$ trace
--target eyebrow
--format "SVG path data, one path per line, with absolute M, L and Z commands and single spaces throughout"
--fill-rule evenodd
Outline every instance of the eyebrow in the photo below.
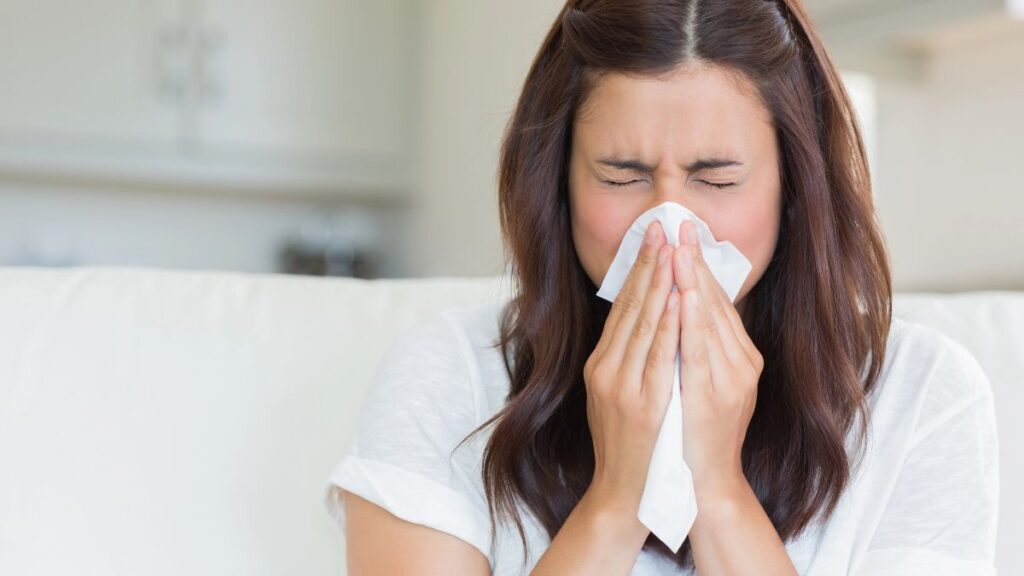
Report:
M 599 164 L 613 168 L 636 171 L 644 173 L 654 173 L 654 167 L 635 159 L 602 158 L 597 161 Z M 713 169 L 734 166 L 743 166 L 741 162 L 725 158 L 711 157 L 696 160 L 685 167 L 688 172 L 696 172 L 709 169 Z

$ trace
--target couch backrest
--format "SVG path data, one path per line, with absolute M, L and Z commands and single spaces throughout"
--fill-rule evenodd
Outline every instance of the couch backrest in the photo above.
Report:
M 200 271 L 189 272 L 136 268 L 0 268 L 0 515 L 0 574 L 155 575 L 244 573 L 249 575 L 344 574 L 344 542 L 323 508 L 321 495 L 329 471 L 346 450 L 369 377 L 385 347 L 406 328 L 446 307 L 503 300 L 511 293 L 506 278 L 447 278 L 376 281 Z M 998 398 L 1004 487 L 1021 482 L 1021 458 L 1005 449 L 1022 431 L 1013 411 L 1021 406 L 1018 378 L 1024 368 L 1024 293 L 897 296 L 897 314 L 941 328 L 975 352 L 991 379 Z M 1000 569 L 1011 574 L 1024 568 L 1007 543 L 1024 535 L 1019 518 L 1003 518 Z

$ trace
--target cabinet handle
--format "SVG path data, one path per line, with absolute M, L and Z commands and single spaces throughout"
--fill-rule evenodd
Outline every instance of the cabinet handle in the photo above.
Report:
M 207 105 L 215 105 L 220 102 L 223 96 L 223 86 L 219 76 L 217 64 L 225 42 L 222 30 L 210 28 L 202 32 L 198 40 L 198 55 L 197 68 L 199 101 Z
M 188 37 L 186 29 L 183 25 L 177 23 L 161 28 L 157 44 L 157 93 L 161 100 L 173 105 L 180 105 L 185 97 L 187 78 L 187 63 L 186 52 Z

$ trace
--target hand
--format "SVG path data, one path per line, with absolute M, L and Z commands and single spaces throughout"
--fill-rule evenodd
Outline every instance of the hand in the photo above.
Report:
M 674 379 L 675 359 L 679 349 L 679 294 L 672 291 L 673 283 L 671 255 L 673 247 L 668 245 L 659 221 L 654 221 L 648 228 L 645 240 L 623 287 L 613 303 L 598 343 L 585 364 L 583 373 L 587 396 L 587 415 L 595 452 L 595 473 L 590 489 L 601 493 L 601 501 L 608 501 L 627 517 L 635 517 L 641 499 L 660 425 L 667 410 Z
M 680 228 L 681 245 L 674 252 L 674 278 L 683 297 L 681 312 L 681 399 L 683 414 L 684 450 L 686 461 L 692 472 L 698 500 L 722 495 L 746 482 L 741 463 L 741 448 L 755 407 L 758 381 L 763 367 L 763 358 L 750 339 L 735 307 L 704 261 L 699 242 L 687 241 L 687 232 L 696 233 L 693 221 L 684 221 Z

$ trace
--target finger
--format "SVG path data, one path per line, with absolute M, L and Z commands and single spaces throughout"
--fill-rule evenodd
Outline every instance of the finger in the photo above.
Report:
M 695 251 L 692 245 L 682 245 L 678 251 L 680 255 L 678 270 L 679 279 L 688 291 L 694 293 L 696 305 L 693 315 L 694 319 L 700 326 L 700 336 L 703 341 L 703 347 L 711 378 L 711 390 L 715 391 L 717 385 L 727 381 L 723 378 L 727 376 L 732 372 L 732 363 L 729 357 L 725 353 L 717 324 L 708 305 L 710 299 L 704 292 L 698 281 L 693 260 Z
M 686 244 L 682 244 L 674 250 L 674 278 L 681 295 L 681 311 L 682 315 L 680 384 L 681 392 L 688 390 L 690 394 L 707 395 L 713 393 L 713 382 L 711 377 L 710 354 L 706 323 L 701 316 L 699 298 L 699 290 L 692 268 L 685 260 Z
M 626 298 L 632 290 L 635 283 L 643 269 L 644 260 L 648 258 L 649 252 L 653 247 L 645 240 L 641 245 L 637 258 L 626 277 L 618 294 L 612 304 L 611 309 L 605 323 L 609 335 L 620 319 L 623 306 L 620 304 L 624 303 Z M 660 227 L 660 223 L 653 220 L 645 231 L 645 234 L 654 234 L 656 240 L 660 240 L 659 235 L 653 232 L 654 227 Z M 620 305 L 616 306 L 617 301 Z M 618 302 L 620 299 L 624 302 Z
M 711 293 L 716 296 L 713 312 L 720 320 L 719 325 L 720 335 L 730 357 L 734 362 L 744 360 L 755 365 L 756 348 L 750 338 L 734 305 L 722 286 L 714 276 L 703 257 L 702 248 L 698 242 L 695 246 L 698 257 L 695 261 L 698 280 L 704 289 L 704 294 Z M 743 354 L 742 358 L 737 355 L 737 351 Z M 693 226 L 692 222 L 688 221 L 684 223 Z
M 674 383 L 674 372 L 676 368 L 676 359 L 680 352 L 679 338 L 680 334 L 680 316 L 679 312 L 681 295 L 678 291 L 671 291 L 667 299 L 665 311 L 660 319 L 659 326 L 646 359 L 640 392 L 652 404 L 666 409 L 671 396 Z
M 691 287 L 680 287 L 681 305 L 681 340 L 680 392 L 683 397 L 706 397 L 713 393 L 706 334 L 704 328 L 704 323 L 700 320 L 697 299 L 697 288 Z
M 626 345 L 621 364 L 622 369 L 636 377 L 630 381 L 639 383 L 642 379 L 651 349 L 652 343 L 658 330 L 673 284 L 670 258 L 672 251 L 672 246 L 662 245 L 659 251 L 656 265 L 641 312 L 636 322 Z
M 622 289 L 613 302 L 610 316 L 614 315 L 614 324 L 611 328 L 607 343 L 602 353 L 615 362 L 621 362 L 625 352 L 626 345 L 631 336 L 640 313 L 656 266 L 658 250 L 666 241 L 659 222 L 655 220 L 649 225 L 636 260 L 629 273 Z
M 704 300 L 707 313 L 714 325 L 724 353 L 731 363 L 738 365 L 742 362 L 750 362 L 748 355 L 736 336 L 734 328 L 727 315 L 727 311 L 732 305 L 720 284 L 711 272 L 702 256 L 700 243 L 686 246 L 693 258 L 693 269 Z

